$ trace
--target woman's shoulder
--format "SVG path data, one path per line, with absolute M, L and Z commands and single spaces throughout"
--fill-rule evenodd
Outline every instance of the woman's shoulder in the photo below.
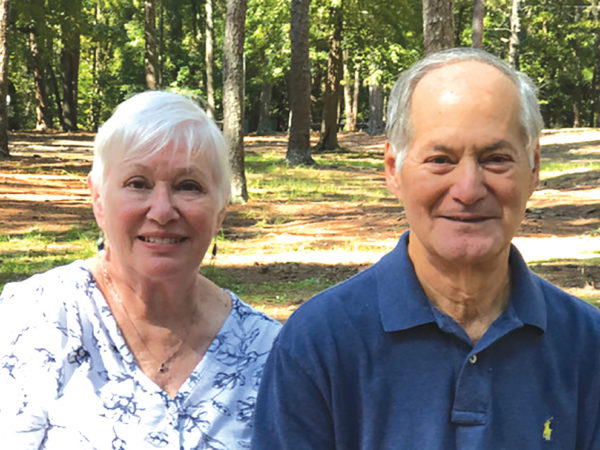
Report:
M 92 280 L 91 274 L 85 261 L 77 260 L 65 265 L 56 267 L 44 272 L 36 274 L 22 281 L 10 282 L 5 285 L 0 297 L 0 304 L 9 301 L 21 301 L 46 299 L 51 295 L 61 295 L 65 293 L 64 289 L 83 289 L 87 288 Z
M 17 326 L 41 326 L 45 324 L 58 323 L 64 321 L 70 310 L 77 310 L 77 299 L 94 288 L 94 281 L 84 261 L 78 260 L 66 265 L 54 268 L 42 273 L 34 275 L 22 281 L 7 283 L 0 296 L 0 322 L 10 328 Z
M 251 348 L 256 351 L 262 352 L 269 351 L 281 328 L 281 324 L 277 321 L 260 311 L 254 308 L 242 300 L 233 292 L 226 290 L 232 300 L 232 309 L 227 319 L 217 337 L 216 342 L 222 342 L 236 340 L 243 342 L 243 347 L 247 350 Z

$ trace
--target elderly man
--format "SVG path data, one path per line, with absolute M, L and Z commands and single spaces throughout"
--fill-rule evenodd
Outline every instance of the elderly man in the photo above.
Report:
M 264 373 L 256 411 L 253 449 L 600 449 L 600 311 L 567 294 L 531 273 L 511 240 L 523 218 L 526 204 L 538 182 L 540 155 L 538 139 L 542 124 L 533 85 L 524 75 L 513 72 L 504 62 L 480 50 L 454 49 L 429 56 L 404 73 L 393 88 L 389 103 L 385 172 L 390 190 L 402 201 L 410 227 L 393 250 L 372 267 L 307 302 L 287 322 L 273 348 Z

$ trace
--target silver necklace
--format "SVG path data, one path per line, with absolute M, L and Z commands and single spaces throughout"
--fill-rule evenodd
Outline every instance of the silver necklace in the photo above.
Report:
M 116 302 L 123 310 L 128 320 L 131 324 L 139 340 L 141 341 L 148 353 L 157 364 L 158 368 L 157 371 L 161 374 L 166 374 L 169 370 L 169 363 L 178 355 L 189 332 L 189 326 L 186 331 L 186 335 L 178 344 L 172 353 L 165 359 L 161 361 L 150 349 L 146 342 L 137 328 L 126 307 L 118 293 L 114 284 L 108 273 L 107 266 L 103 262 L 102 267 L 102 271 L 104 280 L 110 291 L 112 296 Z

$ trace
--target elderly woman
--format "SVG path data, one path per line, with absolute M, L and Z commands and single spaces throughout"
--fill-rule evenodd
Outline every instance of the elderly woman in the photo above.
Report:
M 219 287 L 198 273 L 200 264 L 222 222 L 229 193 L 229 177 L 226 146 L 219 129 L 194 102 L 177 94 L 153 91 L 139 94 L 122 103 L 96 136 L 93 167 L 88 179 L 96 221 L 105 234 L 105 249 L 89 261 L 77 261 L 17 283 L 7 284 L 0 298 L 0 441 L 9 448 L 80 449 L 208 448 L 213 449 L 248 448 L 256 394 L 266 356 L 280 327 L 278 323 L 243 303 L 235 294 Z

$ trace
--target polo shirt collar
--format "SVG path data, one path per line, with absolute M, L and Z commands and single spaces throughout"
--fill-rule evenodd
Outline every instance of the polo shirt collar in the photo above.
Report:
M 408 231 L 401 236 L 397 245 L 392 251 L 384 256 L 375 266 L 377 283 L 377 291 L 380 313 L 380 317 L 384 331 L 389 332 L 405 330 L 425 324 L 437 322 L 433 312 L 433 307 L 416 276 L 407 248 L 409 235 Z M 509 302 L 509 309 L 525 324 L 531 325 L 545 331 L 547 322 L 547 313 L 542 291 L 516 247 L 511 245 L 509 260 L 511 271 L 511 292 Z

